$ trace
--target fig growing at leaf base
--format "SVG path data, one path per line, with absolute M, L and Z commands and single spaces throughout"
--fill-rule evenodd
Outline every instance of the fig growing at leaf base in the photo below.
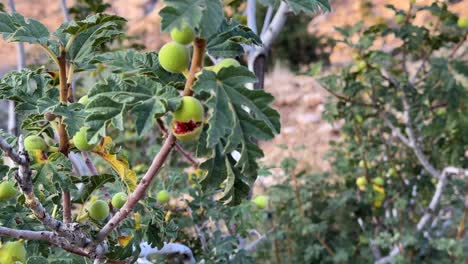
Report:
M 87 132 L 88 128 L 86 127 L 82 127 L 79 132 L 76 133 L 73 137 L 73 139 L 72 139 L 75 146 L 75 147 L 81 151 L 89 151 L 93 149 L 94 149 L 95 145 L 89 144 L 87 138 Z
M 128 198 L 126 194 L 122 192 L 118 192 L 120 193 L 116 193 L 112 198 L 112 199 L 111 203 L 113 207 L 118 209 L 122 208 L 125 203 L 126 203 L 127 199 Z
M 261 195 L 257 196 L 253 201 L 253 202 L 257 207 L 257 208 L 261 209 L 265 209 L 266 208 L 268 204 L 268 200 L 267 196 Z
M 186 45 L 190 43 L 194 40 L 195 36 L 194 30 L 189 26 L 185 24 L 180 28 L 175 28 L 172 30 L 170 34 L 172 39 L 178 43 L 184 45 Z
M 185 46 L 176 42 L 171 42 L 166 44 L 160 49 L 159 54 L 159 61 L 162 68 L 169 72 L 174 73 L 181 73 L 187 70 L 189 62 L 189 52 Z
M 9 181 L 2 181 L 4 182 L 0 183 L 0 201 L 8 200 L 16 196 L 17 192 L 16 188 L 15 188 L 13 183 Z
M 47 151 L 48 149 L 48 147 L 44 139 L 39 136 L 31 135 L 33 136 L 29 136 L 24 139 L 24 144 L 25 148 L 28 152 L 32 152 L 36 150 Z
M 168 202 L 170 197 L 169 194 L 169 192 L 165 190 L 164 190 L 157 192 L 157 196 L 156 198 L 158 202 L 164 204 Z
M 468 18 L 459 18 L 457 22 L 457 25 L 461 28 L 468 28 Z
M 362 176 L 363 177 L 358 177 L 356 181 L 356 185 L 357 185 L 359 190 L 361 191 L 365 191 L 367 187 L 367 180 L 366 178 Z
M 228 59 L 224 59 L 215 65 L 213 66 L 212 71 L 215 71 L 213 72 L 218 73 L 221 69 L 229 67 L 238 67 L 242 65 L 236 60 L 231 58 L 226 58 Z
M 89 216 L 94 219 L 100 221 L 101 221 L 108 217 L 109 213 L 109 207 L 107 203 L 105 201 L 101 200 L 97 200 L 89 207 L 88 212 Z
M 9 242 L 0 248 L 0 263 L 3 264 L 12 264 L 16 262 L 26 263 L 26 257 L 27 253 L 23 243 L 23 241 L 17 241 L 13 242 Z
M 188 96 L 184 96 L 182 99 L 181 105 L 179 109 L 173 113 L 173 119 L 171 125 L 171 130 L 174 135 L 178 139 L 182 141 L 189 141 L 198 138 L 202 130 L 203 124 L 203 120 L 204 112 L 203 107 L 199 100 L 193 97 Z

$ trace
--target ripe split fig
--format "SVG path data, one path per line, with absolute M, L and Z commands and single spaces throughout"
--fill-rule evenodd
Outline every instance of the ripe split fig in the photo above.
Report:
M 2 181 L 4 182 L 0 183 L 0 201 L 8 200 L 16 196 L 17 192 L 17 191 L 12 182 L 7 180 L 8 181 Z
M 88 212 L 89 216 L 94 219 L 100 221 L 101 221 L 108 217 L 109 213 L 109 207 L 107 203 L 105 201 L 101 200 L 97 200 L 89 207 Z
M 72 139 L 75 146 L 75 147 L 81 151 L 89 151 L 93 149 L 94 149 L 95 145 L 91 144 L 88 143 L 87 136 L 87 132 L 88 128 L 86 127 L 82 127 L 73 137 Z
M 182 141 L 189 141 L 198 138 L 202 130 L 204 112 L 203 107 L 199 100 L 193 97 L 188 96 L 184 96 L 182 99 L 181 105 L 179 109 L 173 113 L 173 119 L 171 125 L 171 129 L 172 133 L 176 136 L 176 138 Z
M 184 45 L 186 45 L 190 43 L 194 40 L 195 36 L 194 30 L 189 26 L 189 25 L 185 24 L 180 28 L 174 28 L 171 32 L 170 34 L 172 39 L 178 43 Z
M 171 42 L 166 44 L 160 49 L 159 54 L 159 61 L 161 66 L 167 71 L 173 73 L 181 73 L 187 70 L 189 62 L 189 52 L 185 46 L 176 42 Z
M 111 203 L 113 207 L 119 209 L 123 207 L 123 206 L 126 202 L 128 197 L 126 196 L 128 195 L 123 192 L 118 192 L 120 193 L 116 193 L 112 198 L 112 199 Z

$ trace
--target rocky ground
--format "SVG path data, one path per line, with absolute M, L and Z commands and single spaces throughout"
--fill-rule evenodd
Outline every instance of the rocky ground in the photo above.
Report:
M 267 75 L 265 89 L 274 94 L 276 98 L 275 107 L 281 112 L 282 132 L 271 142 L 261 144 L 266 154 L 265 162 L 277 166 L 283 158 L 292 155 L 300 160 L 302 166 L 310 166 L 314 169 L 321 170 L 328 168 L 328 164 L 323 158 L 330 140 L 338 138 L 337 124 L 333 125 L 324 122 L 321 117 L 327 95 L 314 78 L 305 76 L 297 76 L 281 66 L 277 66 Z M 378 21 L 392 22 L 393 13 L 385 9 L 383 5 L 391 3 L 400 8 L 407 8 L 409 0 L 372 0 L 372 7 L 365 7 L 364 1 L 344 0 L 332 0 L 333 12 L 318 16 L 311 21 L 308 31 L 314 34 L 325 34 L 336 37 L 337 33 L 334 27 L 353 24 L 365 18 L 366 23 L 372 23 Z M 148 11 L 152 4 L 159 1 L 137 0 L 108 0 L 112 5 L 111 12 L 121 15 L 128 19 L 128 31 L 130 35 L 136 36 L 150 50 L 158 49 L 168 38 L 167 34 L 162 34 L 159 30 L 160 19 L 157 13 L 162 6 L 159 2 L 153 10 Z M 15 0 L 17 10 L 26 16 L 38 19 L 52 30 L 63 21 L 63 15 L 58 0 Z M 0 73 L 14 68 L 16 63 L 15 45 L 0 42 L 0 52 L 2 60 L 0 67 Z M 331 55 L 332 67 L 342 65 L 350 61 L 352 52 L 339 44 Z M 28 63 L 38 63 L 44 60 L 44 56 L 37 48 L 26 45 Z M 468 16 L 468 6 L 465 0 L 452 3 L 450 8 L 464 16 Z M 395 43 L 391 38 L 384 42 L 376 44 L 381 48 L 390 49 Z M 425 23 L 428 15 L 416 18 L 417 23 Z M 417 4 L 428 3 L 432 0 L 416 0 Z M 287 146 L 286 150 L 277 146 Z M 7 5 L 6 0 L 0 1 Z

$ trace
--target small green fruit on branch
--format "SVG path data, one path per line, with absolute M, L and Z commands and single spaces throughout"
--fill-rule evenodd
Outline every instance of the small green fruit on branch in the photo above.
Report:
M 72 138 L 74 146 L 81 151 L 89 151 L 95 148 L 96 145 L 89 144 L 87 138 L 87 132 L 88 128 L 86 127 L 82 127 Z
M 157 193 L 157 197 L 156 198 L 159 203 L 164 204 L 168 202 L 170 198 L 169 192 L 166 190 L 162 190 Z
M 102 200 L 97 200 L 89 207 L 88 212 L 89 216 L 94 219 L 100 221 L 104 220 L 105 219 L 109 216 L 109 208 L 108 203 Z
M 171 32 L 170 34 L 172 39 L 178 43 L 183 45 L 187 45 L 192 42 L 195 38 L 195 34 L 193 29 L 189 26 L 185 24 L 180 28 L 174 28 Z
M 459 18 L 457 22 L 458 27 L 463 28 L 468 28 L 468 18 Z
M 268 197 L 263 195 L 260 195 L 254 198 L 253 202 L 257 207 L 257 208 L 261 209 L 265 209 L 267 207 L 268 203 Z
M 24 243 L 21 239 L 20 241 L 8 242 L 3 246 L 0 249 L 0 263 L 5 264 L 12 264 L 16 262 L 26 263 L 26 255 L 27 253 L 25 248 Z
M 119 209 L 123 207 L 123 206 L 126 202 L 128 198 L 126 193 L 122 192 L 118 192 L 120 193 L 116 193 L 112 198 L 111 203 L 114 208 Z
M 162 67 L 167 71 L 173 73 L 182 73 L 186 71 L 189 63 L 189 52 L 187 48 L 183 45 L 176 42 L 171 42 L 166 44 L 160 49 L 159 54 L 159 61 Z
M 8 181 L 2 181 L 4 182 L 0 183 L 0 201 L 3 201 L 8 200 L 13 198 L 17 195 L 17 191 L 15 187 L 14 186 L 13 182 L 6 180 Z
M 32 152 L 37 150 L 46 151 L 48 150 L 48 147 L 45 141 L 42 137 L 33 135 L 34 136 L 29 136 L 25 138 L 24 142 L 25 148 L 28 152 Z

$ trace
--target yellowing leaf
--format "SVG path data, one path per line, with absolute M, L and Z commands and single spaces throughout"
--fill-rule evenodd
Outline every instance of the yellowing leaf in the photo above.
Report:
M 127 186 L 128 192 L 130 193 L 134 191 L 136 187 L 137 183 L 137 178 L 136 173 L 132 170 L 130 168 L 127 160 L 119 157 L 115 154 L 109 153 L 109 146 L 112 142 L 112 139 L 109 137 L 105 137 L 97 147 L 92 151 L 100 156 L 107 162 L 111 165 L 113 169 L 117 172 L 122 180 Z
M 118 238 L 118 242 L 121 247 L 126 247 L 131 240 L 132 238 L 132 236 L 130 235 L 126 236 L 119 236 Z
M 135 226 L 135 230 L 137 230 L 141 229 L 141 215 L 139 213 L 135 213 L 134 216 Z

